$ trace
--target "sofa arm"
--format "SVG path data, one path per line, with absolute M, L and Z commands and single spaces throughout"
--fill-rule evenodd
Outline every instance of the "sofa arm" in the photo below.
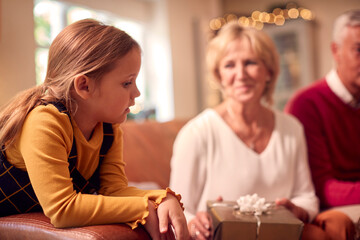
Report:
M 140 226 L 134 230 L 125 224 L 114 224 L 90 226 L 60 229 L 53 226 L 48 218 L 42 213 L 29 213 L 25 214 L 21 214 L 4 217 L 0 217 L 0 239 L 5 240 L 24 239 L 33 240 L 31 239 L 54 240 L 85 240 L 83 239 L 90 240 L 133 240 L 137 239 L 144 240 L 149 240 L 151 239 L 146 231 Z

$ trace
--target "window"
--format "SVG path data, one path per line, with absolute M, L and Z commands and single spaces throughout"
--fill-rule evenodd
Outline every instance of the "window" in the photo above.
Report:
M 116 15 L 111 13 L 73 4 L 66 2 L 51 0 L 34 0 L 34 8 L 35 28 L 34 32 L 36 45 L 35 55 L 36 75 L 36 80 L 37 84 L 41 84 L 44 80 L 46 73 L 48 51 L 51 43 L 60 31 L 66 26 L 76 21 L 87 18 L 92 18 L 119 28 L 125 31 L 139 43 L 144 52 L 154 52 L 154 48 L 158 44 L 150 44 L 145 41 L 145 33 L 146 25 L 130 19 L 121 18 Z M 129 118 L 141 119 L 146 118 L 155 118 L 159 120 L 165 120 L 170 119 L 173 111 L 171 106 L 169 112 L 169 99 L 159 98 L 158 95 L 162 96 L 161 92 L 170 92 L 158 86 L 162 86 L 154 78 L 160 78 L 153 74 L 153 64 L 159 59 L 148 59 L 143 61 L 137 81 L 137 85 L 142 95 L 136 99 L 135 106 L 132 107 Z M 162 55 L 158 50 L 157 54 L 152 54 L 155 58 Z M 146 69 L 150 69 L 149 73 L 146 72 Z M 173 97 L 172 96 L 165 96 L 166 98 Z M 154 85 L 159 87 L 154 89 Z M 171 84 L 165 84 L 171 87 Z M 147 46 L 155 46 L 153 47 L 145 47 Z M 162 105 L 166 102 L 166 106 Z M 162 113 L 159 117 L 159 112 Z

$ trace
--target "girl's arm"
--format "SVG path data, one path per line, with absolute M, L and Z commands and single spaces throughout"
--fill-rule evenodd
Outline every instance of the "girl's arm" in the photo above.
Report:
M 105 159 L 101 169 L 101 183 L 102 185 L 101 192 L 106 195 L 126 197 L 127 196 L 132 196 L 147 197 L 149 199 L 149 215 L 146 219 L 145 227 L 152 237 L 154 239 L 160 239 L 160 234 L 167 239 L 174 239 L 170 236 L 173 236 L 172 230 L 169 226 L 171 225 L 175 231 L 176 239 L 188 239 L 188 234 L 185 217 L 183 213 L 182 205 L 180 202 L 181 197 L 168 188 L 165 190 L 141 190 L 134 187 L 127 187 L 127 180 L 124 169 L 125 164 L 122 158 L 122 137 L 117 137 L 123 134 L 118 134 L 119 130 L 118 126 L 114 124 L 115 140 Z M 154 207 L 155 205 L 157 215 L 154 217 Z
M 47 105 L 35 108 L 28 116 L 23 127 L 19 140 L 19 148 L 25 163 L 32 185 L 46 216 L 48 216 L 55 227 L 70 227 L 101 224 L 118 223 L 132 223 L 131 227 L 136 227 L 138 223 L 145 224 L 145 219 L 148 215 L 148 196 L 131 196 L 117 197 L 76 193 L 69 173 L 68 164 L 68 155 L 71 149 L 72 143 L 72 128 L 67 115 L 59 113 L 55 107 Z M 166 190 L 160 190 L 152 195 L 166 196 Z M 89 168 L 95 170 L 96 165 L 89 164 Z

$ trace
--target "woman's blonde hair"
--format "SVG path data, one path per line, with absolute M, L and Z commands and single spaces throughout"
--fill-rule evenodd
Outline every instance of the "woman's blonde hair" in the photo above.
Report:
M 86 19 L 75 22 L 63 29 L 54 40 L 50 46 L 49 53 L 47 71 L 44 83 L 40 85 L 24 91 L 15 96 L 0 112 L 0 146 L 4 149 L 8 147 L 14 140 L 21 129 L 27 115 L 33 108 L 41 104 L 52 102 L 62 102 L 70 112 L 76 108 L 76 103 L 72 98 L 70 92 L 73 86 L 73 82 L 76 77 L 81 75 L 85 75 L 98 82 L 104 74 L 112 70 L 116 61 L 127 54 L 134 47 L 140 49 L 138 43 L 122 30 L 102 23 L 92 19 Z
M 228 44 L 233 41 L 239 38 L 245 38 L 249 40 L 252 49 L 259 59 L 263 61 L 270 74 L 270 79 L 264 91 L 263 96 L 264 99 L 270 106 L 273 102 L 273 94 L 276 82 L 279 72 L 279 56 L 276 48 L 270 37 L 264 32 L 251 27 L 245 27 L 241 26 L 236 22 L 230 22 L 223 27 L 214 38 L 209 41 L 206 58 L 206 62 L 210 80 L 219 83 L 221 81 L 218 70 L 220 61 L 226 54 Z

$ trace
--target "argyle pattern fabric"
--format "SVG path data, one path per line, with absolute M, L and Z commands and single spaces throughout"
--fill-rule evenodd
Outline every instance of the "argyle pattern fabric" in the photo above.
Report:
M 1 151 L 0 182 L 0 216 L 4 216 L 17 213 L 23 213 L 42 210 L 40 206 L 30 182 L 27 172 L 18 169 L 9 163 L 6 159 L 5 152 Z
M 34 212 L 43 211 L 34 192 L 27 172 L 19 169 L 14 166 L 7 161 L 5 151 L 1 150 L 0 163 L 0 216 L 4 216 L 21 213 Z M 87 193 L 92 194 L 99 190 L 100 186 L 100 178 L 99 173 L 101 164 L 107 152 L 111 147 L 113 140 L 113 132 L 112 125 L 108 123 L 103 123 L 103 130 L 104 134 L 103 141 L 100 151 L 99 164 L 96 170 L 90 179 L 86 180 L 76 168 L 77 158 L 77 154 L 75 138 L 73 140 L 72 148 L 68 158 L 70 175 L 73 183 L 74 189 L 77 192 Z M 56 106 L 59 111 L 65 113 L 71 118 L 64 105 L 60 103 L 50 103 Z
M 76 168 L 77 156 L 77 152 L 76 147 L 75 138 L 73 139 L 73 143 L 71 151 L 68 159 L 70 175 L 73 180 L 74 189 L 78 192 L 87 193 L 92 194 L 99 190 L 100 186 L 100 176 L 99 172 L 100 170 L 100 166 L 107 152 L 110 148 L 112 144 L 113 140 L 113 132 L 112 125 L 108 123 L 103 123 L 103 130 L 104 134 L 103 141 L 100 151 L 99 164 L 96 170 L 90 179 L 86 180 Z

